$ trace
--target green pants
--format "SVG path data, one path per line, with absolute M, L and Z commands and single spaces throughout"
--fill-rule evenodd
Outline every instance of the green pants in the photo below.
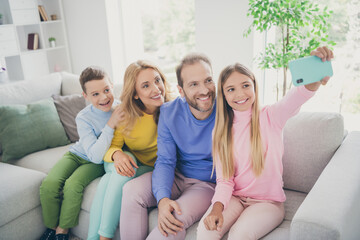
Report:
M 72 228 L 78 224 L 78 220 L 84 189 L 91 181 L 104 174 L 104 168 L 102 164 L 95 164 L 85 160 L 70 152 L 67 152 L 55 165 L 51 170 L 46 178 L 44 179 L 40 188 L 40 199 L 42 207 L 42 213 L 45 226 L 49 228 L 55 228 L 58 226 L 64 229 Z

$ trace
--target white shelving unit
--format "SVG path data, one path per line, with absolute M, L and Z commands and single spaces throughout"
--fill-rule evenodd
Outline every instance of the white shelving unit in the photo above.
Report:
M 6 73 L 9 81 L 13 81 L 27 79 L 33 79 L 43 75 L 58 71 L 67 71 L 71 72 L 71 67 L 68 49 L 67 38 L 65 28 L 64 17 L 61 0 L 0 0 L 0 12 L 3 16 L 3 25 L 0 25 L 0 62 L 1 66 L 5 66 L 7 70 Z M 27 50 L 28 33 L 37 33 L 39 36 L 39 48 L 35 50 Z M 48 21 L 41 21 L 38 5 L 43 5 L 49 19 Z M 50 47 L 49 38 L 53 36 L 56 40 L 56 47 Z M 57 15 L 57 20 L 50 20 L 53 14 Z

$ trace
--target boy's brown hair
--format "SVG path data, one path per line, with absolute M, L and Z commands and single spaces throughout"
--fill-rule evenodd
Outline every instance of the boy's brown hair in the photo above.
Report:
M 108 76 L 104 70 L 102 68 L 94 66 L 90 66 L 92 67 L 88 67 L 82 71 L 82 72 L 79 79 L 82 90 L 86 93 L 85 83 L 94 80 L 101 80 L 105 78 L 106 78 L 111 82 L 110 78 Z

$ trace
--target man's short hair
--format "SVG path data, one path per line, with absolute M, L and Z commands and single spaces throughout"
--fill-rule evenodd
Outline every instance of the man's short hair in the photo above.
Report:
M 211 62 L 210 61 L 208 57 L 203 54 L 197 53 L 193 53 L 186 55 L 182 60 L 180 64 L 176 67 L 176 73 L 178 84 L 181 87 L 183 87 L 183 80 L 181 77 L 181 72 L 184 66 L 187 65 L 191 65 L 196 63 L 202 61 L 208 64 L 209 65 L 211 70 L 212 70 Z
M 101 80 L 105 78 L 105 77 L 111 82 L 108 76 L 105 71 L 101 68 L 96 66 L 90 66 L 83 70 L 81 74 L 79 79 L 82 90 L 86 93 L 85 83 L 94 80 Z

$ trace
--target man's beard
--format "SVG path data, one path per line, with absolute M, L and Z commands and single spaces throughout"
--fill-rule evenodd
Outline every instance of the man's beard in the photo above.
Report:
M 212 100 L 211 106 L 207 109 L 201 108 L 197 102 L 196 99 L 192 100 L 186 95 L 185 91 L 183 91 L 184 93 L 185 98 L 188 104 L 193 108 L 201 112 L 207 112 L 212 110 L 214 105 L 215 99 L 215 93 L 214 91 L 210 91 L 208 95 Z M 203 96 L 208 96 L 206 95 L 200 95 Z

